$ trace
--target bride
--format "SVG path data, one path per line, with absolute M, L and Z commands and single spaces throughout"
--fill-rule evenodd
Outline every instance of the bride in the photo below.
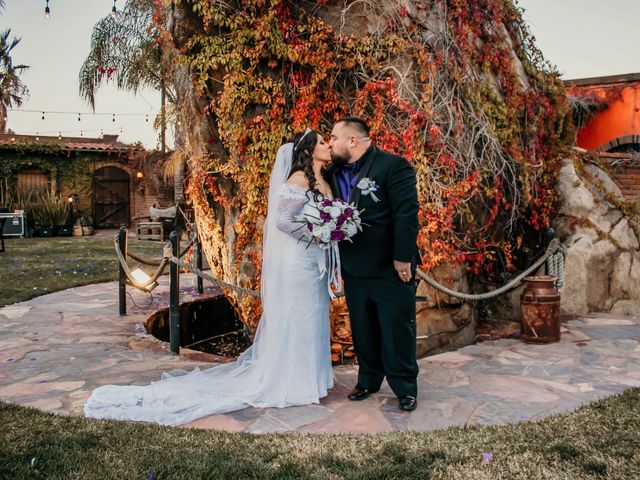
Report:
M 85 416 L 90 417 L 153 422 L 174 425 L 186 423 L 207 415 L 229 412 L 247 407 L 283 407 L 316 403 L 333 387 L 332 369 L 330 355 L 329 306 L 325 252 L 315 243 L 299 239 L 303 234 L 298 221 L 303 208 L 315 195 L 331 196 L 330 189 L 320 173 L 321 167 L 331 161 L 330 147 L 317 132 L 308 129 L 295 135 L 292 142 L 280 147 L 270 178 L 268 208 L 264 234 L 261 291 L 263 313 L 252 345 L 234 362 L 203 370 L 164 374 L 159 381 L 143 386 L 102 386 L 93 391 L 85 406 Z

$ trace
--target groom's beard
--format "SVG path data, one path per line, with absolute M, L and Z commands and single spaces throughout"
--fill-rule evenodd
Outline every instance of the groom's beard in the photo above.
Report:
M 339 155 L 332 152 L 332 163 L 336 166 L 340 167 L 347 164 L 349 162 L 350 158 L 346 158 L 345 156 Z

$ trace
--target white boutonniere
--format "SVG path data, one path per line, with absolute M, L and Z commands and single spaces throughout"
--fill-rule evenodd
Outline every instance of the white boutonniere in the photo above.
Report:
M 378 190 L 381 186 L 377 185 L 373 179 L 367 177 L 363 177 L 363 178 L 359 180 L 357 186 L 361 191 L 363 195 L 370 195 L 375 202 L 379 202 L 381 200 L 373 193 Z

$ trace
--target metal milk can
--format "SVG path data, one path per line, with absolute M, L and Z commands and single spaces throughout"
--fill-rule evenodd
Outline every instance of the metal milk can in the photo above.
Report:
M 560 341 L 560 294 L 555 286 L 555 277 L 545 276 L 524 277 L 525 288 L 521 298 L 522 317 L 521 326 L 521 340 L 528 343 L 548 343 Z

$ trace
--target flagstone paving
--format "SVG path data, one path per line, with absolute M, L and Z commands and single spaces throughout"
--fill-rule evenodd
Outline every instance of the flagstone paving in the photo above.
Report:
M 563 324 L 561 343 L 533 346 L 512 338 L 486 342 L 420 360 L 419 405 L 414 412 L 401 412 L 386 382 L 380 391 L 362 402 L 350 402 L 345 397 L 355 383 L 357 366 L 334 366 L 335 387 L 320 404 L 282 409 L 247 409 L 222 415 L 213 415 L 192 422 L 189 427 L 258 433 L 277 432 L 379 432 L 403 430 L 425 431 L 457 425 L 494 424 L 535 420 L 559 412 L 570 411 L 584 404 L 640 384 L 640 318 L 595 313 Z M 82 415 L 84 404 L 93 388 L 107 384 L 145 384 L 158 379 L 165 371 L 210 367 L 226 359 L 185 349 L 177 356 L 170 355 L 167 344 L 147 334 L 142 324 L 154 311 L 167 305 L 168 277 L 163 276 L 153 296 L 129 288 L 128 316 L 118 316 L 118 286 L 116 282 L 81 287 L 47 295 L 0 309 L 0 400 L 65 415 Z M 195 299 L 192 275 L 182 275 L 182 302 Z M 207 288 L 203 296 L 216 296 L 214 288 Z

